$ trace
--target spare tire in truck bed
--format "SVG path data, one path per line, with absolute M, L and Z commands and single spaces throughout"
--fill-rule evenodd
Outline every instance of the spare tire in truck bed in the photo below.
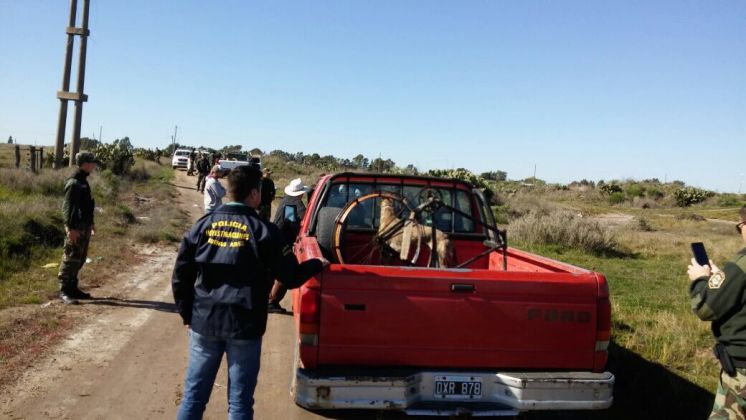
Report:
M 338 207 L 324 207 L 319 210 L 317 220 L 316 233 L 317 241 L 324 257 L 330 261 L 336 261 L 335 254 L 333 249 L 335 224 L 336 220 L 342 209 Z

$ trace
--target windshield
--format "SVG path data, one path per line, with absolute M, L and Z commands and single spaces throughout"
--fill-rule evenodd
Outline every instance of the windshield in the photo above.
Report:
M 176 151 L 175 154 L 175 156 L 189 156 L 190 152 L 188 151 Z

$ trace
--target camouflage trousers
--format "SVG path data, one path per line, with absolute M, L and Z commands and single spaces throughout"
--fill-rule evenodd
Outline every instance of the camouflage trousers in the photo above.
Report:
M 80 235 L 75 243 L 72 243 L 66 235 L 64 245 L 63 256 L 58 275 L 61 291 L 73 290 L 78 288 L 78 273 L 85 263 L 87 256 L 91 234 L 91 227 L 80 229 Z
M 206 184 L 206 178 L 207 174 L 200 172 L 198 173 L 197 186 L 197 190 L 200 192 L 204 192 L 205 182 Z
M 712 411 L 710 415 L 709 419 L 721 420 L 746 419 L 746 369 L 738 368 L 736 377 L 732 377 L 721 371 L 719 383 Z

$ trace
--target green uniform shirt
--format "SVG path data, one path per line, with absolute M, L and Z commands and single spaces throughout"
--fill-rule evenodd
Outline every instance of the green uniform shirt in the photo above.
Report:
M 737 253 L 735 257 L 725 263 L 722 273 L 716 273 L 709 277 L 700 277 L 690 284 L 690 293 L 692 309 L 699 318 L 706 321 L 712 321 L 712 331 L 717 341 L 725 345 L 730 355 L 735 357 L 746 358 L 746 247 Z
M 90 227 L 94 224 L 94 213 L 95 203 L 92 197 L 90 187 L 87 181 L 88 173 L 82 170 L 78 170 L 73 177 L 67 179 L 64 187 L 65 195 L 63 206 L 63 219 L 66 226 L 71 229 L 78 229 Z

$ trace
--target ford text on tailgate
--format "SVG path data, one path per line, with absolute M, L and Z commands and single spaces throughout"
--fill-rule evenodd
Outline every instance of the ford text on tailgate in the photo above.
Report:
M 296 353 L 292 392 L 297 404 L 312 409 L 392 409 L 414 414 L 447 415 L 469 412 L 475 415 L 507 415 L 529 410 L 602 409 L 611 406 L 614 376 L 605 370 L 610 332 L 610 306 L 607 282 L 601 274 L 508 247 L 506 232 L 496 228 L 491 212 L 481 192 L 463 181 L 421 177 L 343 173 L 320 179 L 305 216 L 294 251 L 300 260 L 322 256 L 333 262 L 324 272 L 293 293 L 293 302 L 296 330 Z

